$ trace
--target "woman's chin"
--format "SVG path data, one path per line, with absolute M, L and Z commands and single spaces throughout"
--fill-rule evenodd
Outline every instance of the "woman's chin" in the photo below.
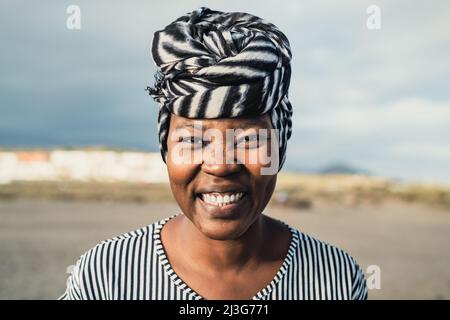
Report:
M 251 204 L 247 195 L 237 203 L 235 203 L 224 206 L 215 206 L 207 203 L 198 197 L 196 198 L 195 209 L 195 224 L 199 230 L 208 238 L 218 240 L 231 240 L 239 238 L 248 229 L 250 221 L 248 215 L 251 211 Z
M 245 233 L 249 226 L 246 225 L 246 221 L 236 220 L 229 220 L 204 218 L 199 220 L 201 221 L 196 221 L 196 226 L 201 233 L 208 238 L 215 240 L 234 240 L 238 239 Z

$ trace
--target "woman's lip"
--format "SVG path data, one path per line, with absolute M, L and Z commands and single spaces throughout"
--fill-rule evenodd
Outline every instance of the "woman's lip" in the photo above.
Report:
M 239 201 L 225 205 L 219 206 L 205 202 L 199 195 L 196 197 L 199 201 L 203 207 L 211 216 L 216 217 L 230 217 L 235 215 L 241 213 L 240 207 L 246 202 L 248 194 L 244 194 L 244 195 Z
M 207 191 L 200 191 L 195 194 L 198 196 L 200 196 L 202 194 L 215 194 L 213 193 L 222 194 L 231 194 L 242 193 L 247 194 L 247 192 L 240 190 L 230 190 L 224 191 L 211 190 Z
M 210 192 L 206 192 L 196 193 L 195 196 L 199 198 L 202 198 L 202 195 L 206 194 L 215 195 L 220 195 L 224 196 L 226 195 L 230 195 L 234 194 L 235 195 L 239 193 L 243 193 L 242 198 L 247 195 L 247 193 L 243 191 L 239 191 L 225 192 L 221 192 L 214 191 Z
M 238 193 L 242 193 L 241 198 L 238 200 L 234 202 L 226 204 L 227 205 L 218 206 L 220 205 L 215 205 L 211 203 L 207 202 L 202 198 L 201 194 L 198 194 L 197 197 L 206 204 L 216 207 L 217 207 L 221 208 L 229 205 L 236 204 L 240 202 L 245 198 L 247 194 L 243 192 L 236 192 Z M 236 193 L 231 193 L 234 194 Z

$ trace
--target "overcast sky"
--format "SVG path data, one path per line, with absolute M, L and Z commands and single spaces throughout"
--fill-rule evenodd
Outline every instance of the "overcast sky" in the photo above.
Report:
M 222 11 L 245 11 L 261 17 L 277 25 L 289 38 L 293 54 L 292 73 L 289 96 L 294 108 L 293 134 L 288 147 L 286 169 L 315 169 L 334 162 L 342 162 L 369 170 L 376 174 L 411 180 L 450 182 L 450 1 L 373 1 L 357 0 L 331 1 L 263 1 L 203 1 L 3 1 L 0 5 L 0 146 L 107 145 L 158 151 L 156 128 L 158 106 L 144 90 L 153 80 L 155 69 L 150 52 L 153 33 L 180 16 L 201 6 Z M 67 8 L 71 4 L 79 5 L 81 12 L 81 30 L 70 30 L 66 28 Z M 366 8 L 373 3 L 381 8 L 381 30 L 368 30 Z

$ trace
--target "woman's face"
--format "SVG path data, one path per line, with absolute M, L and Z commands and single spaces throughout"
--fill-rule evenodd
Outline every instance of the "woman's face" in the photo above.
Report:
M 272 196 L 276 183 L 276 176 L 277 170 L 271 170 L 264 172 L 263 168 L 273 167 L 273 162 L 268 162 L 274 149 L 273 157 L 278 154 L 276 136 L 269 131 L 273 129 L 269 116 L 265 115 L 256 117 L 213 119 L 189 119 L 171 114 L 169 136 L 167 140 L 167 165 L 171 188 L 175 198 L 185 216 L 207 237 L 219 240 L 236 239 L 243 235 L 259 216 Z

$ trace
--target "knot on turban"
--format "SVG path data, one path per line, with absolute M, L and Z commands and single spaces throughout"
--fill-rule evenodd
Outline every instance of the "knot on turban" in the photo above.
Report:
M 290 64 L 292 56 L 288 39 L 275 25 L 254 15 L 242 12 L 225 12 L 215 11 L 205 7 L 201 7 L 175 20 L 162 30 L 155 32 L 152 47 L 153 59 L 158 69 L 155 75 L 155 87 L 147 87 L 151 97 L 160 105 L 158 120 L 158 129 L 161 155 L 166 162 L 169 122 L 171 113 L 184 117 L 205 119 L 263 115 L 269 111 L 273 127 L 278 130 L 279 154 L 279 171 L 284 163 L 287 141 L 291 135 L 291 125 L 292 107 L 288 98 L 291 69 Z

